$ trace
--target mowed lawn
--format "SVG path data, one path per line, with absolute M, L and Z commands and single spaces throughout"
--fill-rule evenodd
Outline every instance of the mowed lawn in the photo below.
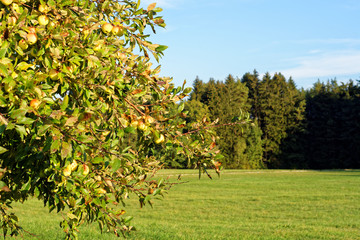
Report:
M 127 214 L 134 216 L 133 224 L 138 229 L 128 239 L 269 239 L 360 239 L 360 171 L 356 170 L 332 171 L 304 171 L 268 170 L 260 171 L 224 170 L 220 179 L 213 173 L 213 181 L 204 176 L 199 180 L 196 170 L 165 170 L 159 173 L 163 177 L 170 176 L 176 183 L 178 175 L 182 174 L 181 180 L 188 183 L 175 185 L 162 200 L 155 200 L 153 208 L 149 206 L 141 209 L 133 197 L 128 201 Z M 22 224 L 27 231 L 34 233 L 36 237 L 26 234 L 23 239 L 62 239 L 64 235 L 59 227 L 60 215 L 54 213 L 48 214 L 48 210 L 42 207 L 41 203 L 34 199 L 24 204 L 16 204 L 14 210 L 18 215 Z M 81 228 L 80 239 L 118 239 L 110 234 L 101 235 L 95 223 Z

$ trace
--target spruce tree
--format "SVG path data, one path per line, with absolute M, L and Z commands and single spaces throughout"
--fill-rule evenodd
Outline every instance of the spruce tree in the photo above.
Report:
M 281 74 L 276 73 L 272 78 L 268 72 L 259 83 L 257 87 L 258 93 L 258 106 L 256 106 L 257 111 L 259 111 L 259 124 L 263 133 L 263 138 L 262 136 L 264 154 L 263 157 L 269 168 L 270 167 L 280 167 L 284 165 L 284 161 L 280 157 L 282 150 L 281 146 L 292 131 L 302 124 L 304 108 L 304 101 L 301 97 L 301 93 L 297 90 L 293 80 L 286 81 L 285 77 Z
M 255 69 L 252 74 L 248 72 L 242 77 L 241 82 L 245 84 L 248 89 L 248 103 L 249 103 L 251 107 L 250 111 L 252 118 L 259 122 L 260 115 L 259 102 L 259 85 L 260 81 L 258 72 Z

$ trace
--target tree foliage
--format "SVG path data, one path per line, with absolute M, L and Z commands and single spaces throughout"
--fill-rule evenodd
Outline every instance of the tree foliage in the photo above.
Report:
M 238 117 L 242 118 L 248 116 L 247 112 L 249 108 L 247 103 L 248 95 L 248 89 L 239 79 L 229 75 L 224 82 L 212 79 L 207 83 L 203 83 L 198 77 L 194 82 L 193 91 L 190 96 L 188 103 L 191 112 L 197 112 L 203 109 L 208 109 L 210 119 L 217 122 L 218 127 L 215 130 L 218 137 L 218 146 L 224 156 L 224 163 L 226 168 L 260 168 L 264 165 L 261 164 L 262 159 L 261 152 L 262 154 L 261 140 L 260 138 L 261 134 L 256 124 L 250 125 L 240 125 L 235 123 Z
M 151 151 L 158 146 L 173 147 L 199 164 L 205 163 L 212 164 L 211 158 L 217 155 L 212 148 L 204 148 L 206 144 L 199 135 L 207 133 L 206 123 L 190 131 L 194 134 L 183 134 L 181 120 L 184 105 L 176 104 L 191 91 L 182 87 L 175 88 L 170 79 L 159 77 L 160 67 L 153 68 L 149 54 L 159 60 L 166 47 L 149 41 L 149 32 L 165 26 L 164 20 L 156 15 L 162 10 L 151 3 L 146 9 L 140 8 L 140 1 L 80 0 L 75 1 L 35 0 L 21 0 L 0 5 L 0 47 L 0 195 L 1 226 L 5 236 L 19 234 L 18 218 L 7 210 L 15 200 L 22 202 L 33 196 L 42 200 L 49 209 L 66 213 L 61 224 L 67 239 L 76 239 L 78 226 L 85 222 L 98 222 L 101 229 L 110 231 L 119 236 L 131 230 L 129 223 L 130 217 L 125 215 L 124 201 L 131 194 L 137 196 L 141 206 L 151 202 L 151 198 L 162 194 L 171 184 L 161 179 L 153 179 L 154 174 L 162 166 Z M 190 139 L 191 144 L 184 146 L 179 136 Z
M 343 168 L 359 168 L 360 153 L 358 149 L 359 143 L 359 109 L 360 89 L 359 84 L 351 80 L 346 83 L 338 83 L 335 79 L 325 83 L 319 81 L 310 89 L 306 90 L 297 88 L 292 78 L 286 79 L 280 72 L 273 75 L 266 74 L 260 79 L 258 72 L 254 69 L 253 73 L 244 74 L 241 80 L 241 84 L 230 75 L 224 82 L 211 79 L 206 83 L 196 77 L 188 106 L 190 112 L 194 113 L 188 121 L 196 119 L 196 114 L 207 109 L 212 120 L 218 119 L 220 127 L 216 129 L 216 133 L 219 138 L 219 149 L 223 152 L 225 167 L 230 168 L 298 168 L 326 169 Z M 232 117 L 239 114 L 239 109 L 249 113 L 252 124 L 240 127 L 228 125 Z
M 338 84 L 336 80 L 332 80 L 325 83 L 318 82 L 314 84 L 313 88 L 307 91 L 306 100 L 306 111 L 307 127 L 304 135 L 304 142 L 302 142 L 305 150 L 306 162 L 308 167 L 317 169 L 332 168 L 360 168 L 360 152 L 358 147 L 360 143 L 360 126 L 359 122 L 360 116 L 360 87 L 352 81 L 345 83 Z
M 289 136 L 294 129 L 298 129 L 303 124 L 305 107 L 305 102 L 304 97 L 297 88 L 291 78 L 287 81 L 283 75 L 275 73 L 273 77 L 269 74 L 265 74 L 260 82 L 256 70 L 253 75 L 249 73 L 245 74 L 242 80 L 250 89 L 251 96 L 250 100 L 251 108 L 251 114 L 258 122 L 263 134 L 262 136 L 263 144 L 263 161 L 269 167 L 282 167 L 283 161 L 280 156 L 284 150 L 282 146 L 283 141 Z

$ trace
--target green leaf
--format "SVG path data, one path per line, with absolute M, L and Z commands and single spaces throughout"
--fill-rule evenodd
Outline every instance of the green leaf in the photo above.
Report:
M 199 140 L 196 140 L 190 144 L 190 147 L 192 147 L 196 146 L 199 142 Z
M 63 110 L 67 110 L 66 109 L 68 106 L 69 101 L 69 97 L 70 96 L 66 95 L 63 100 L 61 105 L 61 109 Z
M 185 94 L 189 94 L 192 90 L 192 89 L 193 88 L 189 87 L 185 89 L 184 89 L 183 93 Z
M 95 137 L 90 135 L 81 135 L 76 138 L 82 142 L 87 143 L 91 142 L 95 140 Z
M 128 223 L 134 218 L 131 216 L 129 216 L 123 219 L 124 223 Z
M 39 197 L 40 195 L 40 191 L 38 187 L 35 187 L 34 191 L 34 195 L 35 197 Z
M 126 158 L 131 160 L 135 159 L 135 156 L 133 154 L 129 153 L 123 153 L 122 156 Z
M 17 122 L 20 124 L 24 124 L 26 125 L 31 124 L 36 120 L 30 119 L 32 118 L 23 117 L 19 117 Z
M 49 6 L 55 8 L 56 8 L 56 2 L 53 0 L 49 0 L 48 3 Z
M 90 161 L 94 164 L 98 164 L 103 162 L 105 160 L 101 157 L 96 157 Z
M 116 159 L 112 162 L 111 167 L 112 165 L 112 171 L 115 172 L 122 166 L 122 162 L 121 159 Z
M 43 48 L 41 48 L 37 53 L 37 55 L 38 57 L 43 55 L 45 53 L 45 49 Z
M 4 75 L 4 76 L 8 76 L 8 70 L 6 66 L 1 63 L 0 64 L 0 73 Z
M 125 133 L 136 133 L 136 129 L 134 127 L 128 126 L 130 127 L 127 127 L 124 129 Z
M 28 110 L 26 109 L 17 109 L 13 111 L 10 114 L 11 118 L 15 119 L 23 117 L 25 117 L 25 113 L 26 114 Z
M 4 125 L 0 125 L 0 136 L 6 129 L 7 125 L 3 124 Z
M 153 193 L 154 196 L 159 195 L 157 194 L 161 194 L 161 189 L 156 189 Z
M 6 107 L 7 101 L 7 99 L 2 96 L 0 96 L 0 107 Z M 0 116 L 1 118 L 1 114 Z
M 183 111 L 185 106 L 185 102 L 183 102 L 179 105 L 178 110 L 178 112 L 182 112 Z
M 183 153 L 183 148 L 181 147 L 177 147 L 176 150 L 177 154 L 179 154 Z
M 31 185 L 31 179 L 29 179 L 28 182 L 23 185 L 22 184 L 21 190 L 24 191 L 28 191 L 30 189 Z
M 161 52 L 167 49 L 168 47 L 169 46 L 161 45 L 159 46 L 155 49 L 157 52 Z
M 219 154 L 215 156 L 216 157 L 214 158 L 218 160 L 224 158 L 224 156 L 220 154 Z
M 28 13 L 28 9 L 27 8 L 23 8 L 23 11 L 19 17 L 17 21 L 20 22 L 21 22 L 27 17 Z
M 6 55 L 7 49 L 2 49 L 4 48 L 0 49 L 0 58 L 4 58 Z
M 67 216 L 71 219 L 77 219 L 79 218 L 75 215 L 71 213 L 67 213 Z
M 0 154 L 2 154 L 8 151 L 9 150 L 1 146 L 0 147 Z
M 163 9 L 159 7 L 155 7 L 157 8 L 153 9 L 153 11 L 158 12 L 162 12 L 163 10 Z
M 41 136 L 45 134 L 47 130 L 52 126 L 50 125 L 43 125 L 38 128 L 38 132 L 37 132 L 39 136 Z
M 70 156 L 70 155 L 72 151 L 72 147 L 71 143 L 65 142 L 63 142 L 62 145 L 61 152 L 61 156 L 63 159 Z
M 29 64 L 25 62 L 21 62 L 17 65 L 16 69 L 17 67 L 17 70 L 22 71 L 26 70 L 34 65 L 30 64 Z
M 161 185 L 162 187 L 162 183 L 163 184 L 165 180 L 162 178 L 161 178 L 158 183 L 159 188 Z
M 7 186 L 5 182 L 1 181 L 0 182 L 0 189 L 2 189 L 2 188 Z
M 51 153 L 56 153 L 60 148 L 61 144 L 60 140 L 56 140 L 52 142 L 50 150 Z
M 16 125 L 15 128 L 18 133 L 19 133 L 22 140 L 25 138 L 23 137 L 27 135 L 25 127 L 21 125 Z

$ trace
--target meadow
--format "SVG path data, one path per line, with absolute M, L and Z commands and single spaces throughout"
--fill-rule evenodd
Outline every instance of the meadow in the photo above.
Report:
M 177 177 L 181 173 L 181 181 L 186 183 L 174 185 L 165 197 L 154 201 L 153 208 L 146 206 L 140 209 L 138 204 L 133 197 L 127 203 L 127 214 L 134 216 L 132 223 L 138 229 L 127 238 L 130 239 L 268 239 L 360 239 L 360 170 L 324 171 L 272 170 L 253 171 L 237 170 L 224 170 L 220 178 L 213 174 L 213 181 L 204 176 L 199 180 L 197 170 L 164 170 L 158 174 L 167 177 L 178 183 Z M 36 235 L 23 234 L 24 239 L 61 239 L 65 236 L 59 226 L 61 216 L 55 213 L 49 213 L 38 200 L 33 199 L 23 204 L 14 204 L 14 210 L 18 215 L 21 223 L 25 230 Z M 117 238 L 107 233 L 101 235 L 96 223 L 81 227 L 80 239 L 92 240 L 99 239 L 104 240 Z

